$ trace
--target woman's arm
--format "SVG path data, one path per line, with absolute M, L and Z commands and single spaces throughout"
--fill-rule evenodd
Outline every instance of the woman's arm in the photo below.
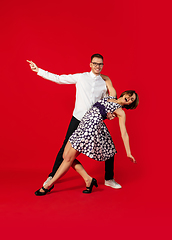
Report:
M 106 83 L 107 88 L 109 92 L 109 95 L 115 97 L 116 98 L 117 97 L 116 90 L 115 90 L 111 81 L 109 77 L 105 75 L 101 74 L 101 76 L 104 80 Z
M 119 123 L 121 134 L 122 139 L 124 144 L 127 156 L 128 157 L 134 162 L 132 163 L 136 163 L 136 161 L 132 155 L 131 154 L 130 146 L 129 142 L 129 138 L 126 128 L 125 124 L 126 118 L 125 112 L 121 109 L 117 109 L 115 112 L 117 115 L 119 119 Z

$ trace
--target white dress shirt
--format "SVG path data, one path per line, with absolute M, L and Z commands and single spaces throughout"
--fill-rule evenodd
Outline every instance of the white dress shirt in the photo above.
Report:
M 75 74 L 63 75 L 57 75 L 44 70 L 39 68 L 38 75 L 46 79 L 50 80 L 59 84 L 75 84 L 76 86 L 76 94 L 75 107 L 73 113 L 73 115 L 76 119 L 81 120 L 85 113 L 90 109 L 93 104 L 102 98 L 107 96 L 107 89 L 105 81 L 104 81 L 100 75 L 96 75 L 91 71 L 92 72 L 87 72 Z

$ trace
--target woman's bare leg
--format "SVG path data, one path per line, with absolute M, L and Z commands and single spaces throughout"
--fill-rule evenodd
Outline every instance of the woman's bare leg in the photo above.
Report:
M 88 174 L 85 170 L 81 163 L 76 159 L 75 159 L 72 164 L 73 165 L 71 165 L 74 170 L 81 175 L 81 176 L 84 180 L 86 184 L 86 187 L 89 187 L 91 183 L 92 179 L 92 177 L 88 175 Z M 72 146 L 70 142 L 68 141 L 65 147 L 63 156 L 64 158 L 65 160 L 65 158 L 69 152 L 69 151 Z M 77 156 L 80 154 L 79 152 Z
M 88 174 L 85 170 L 82 165 L 79 161 L 75 159 L 80 153 L 72 147 L 71 143 L 68 141 L 64 150 L 63 158 L 64 158 L 63 162 L 62 163 L 56 172 L 54 176 L 44 187 L 46 189 L 47 189 L 52 185 L 68 171 L 71 166 L 72 166 L 75 171 L 79 173 L 84 180 L 86 184 L 86 187 L 89 187 L 91 183 L 92 179 L 92 177 L 88 175 Z M 44 192 L 44 190 L 42 189 L 40 189 L 40 192 Z
M 72 146 L 68 144 L 68 145 L 67 149 L 65 146 L 66 151 L 63 152 L 65 152 L 64 156 L 65 156 L 63 161 L 58 169 L 55 174 L 53 178 L 45 185 L 44 186 L 45 189 L 50 189 L 48 188 L 52 185 L 68 171 L 76 157 L 80 154 L 78 151 L 73 148 L 72 147 Z M 44 192 L 44 191 L 41 187 L 40 192 Z
M 72 164 L 72 168 L 78 173 L 79 173 L 84 180 L 86 184 L 86 187 L 89 187 L 91 183 L 92 179 L 93 178 L 89 175 L 88 174 L 85 170 L 81 163 L 77 160 L 75 159 Z

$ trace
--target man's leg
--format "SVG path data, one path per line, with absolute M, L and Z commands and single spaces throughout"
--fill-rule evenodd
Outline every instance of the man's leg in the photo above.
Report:
M 79 120 L 78 120 L 74 117 L 72 117 L 72 118 L 69 125 L 65 138 L 65 139 L 61 148 L 57 155 L 52 171 L 49 175 L 50 178 L 50 176 L 52 177 L 54 176 L 57 170 L 61 164 L 63 160 L 63 152 L 66 144 L 69 138 L 72 134 L 77 128 L 80 122 Z
M 112 157 L 106 161 L 105 162 L 105 180 L 112 180 L 114 177 L 114 157 Z
M 105 185 L 117 189 L 121 188 L 122 186 L 116 182 L 115 183 L 114 176 L 114 157 L 112 157 L 106 161 L 105 162 Z

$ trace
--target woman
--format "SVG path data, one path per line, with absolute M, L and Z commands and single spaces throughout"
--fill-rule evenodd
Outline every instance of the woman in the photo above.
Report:
M 82 153 L 98 161 L 105 161 L 117 153 L 113 142 L 109 132 L 106 126 L 103 121 L 106 117 L 108 112 L 110 112 L 119 118 L 119 123 L 121 134 L 124 144 L 127 155 L 135 164 L 136 162 L 134 158 L 131 153 L 129 142 L 129 138 L 126 130 L 125 123 L 125 113 L 121 108 L 131 109 L 135 109 L 139 102 L 138 96 L 136 92 L 131 90 L 123 92 L 120 97 L 116 100 L 116 92 L 112 85 L 108 86 L 108 81 L 107 86 L 109 90 L 109 94 L 112 95 L 100 100 L 94 104 L 92 108 L 85 114 L 75 132 L 71 136 L 68 141 L 65 148 L 63 156 L 64 160 L 57 171 L 53 178 L 43 187 L 35 192 L 36 196 L 41 196 L 46 194 L 52 190 L 54 186 L 53 184 L 68 171 L 71 166 L 82 176 L 86 184 L 86 190 L 83 191 L 83 193 L 91 193 L 93 186 L 98 187 L 96 179 L 95 179 L 88 175 L 88 174 L 80 163 L 75 158 L 81 153 Z

